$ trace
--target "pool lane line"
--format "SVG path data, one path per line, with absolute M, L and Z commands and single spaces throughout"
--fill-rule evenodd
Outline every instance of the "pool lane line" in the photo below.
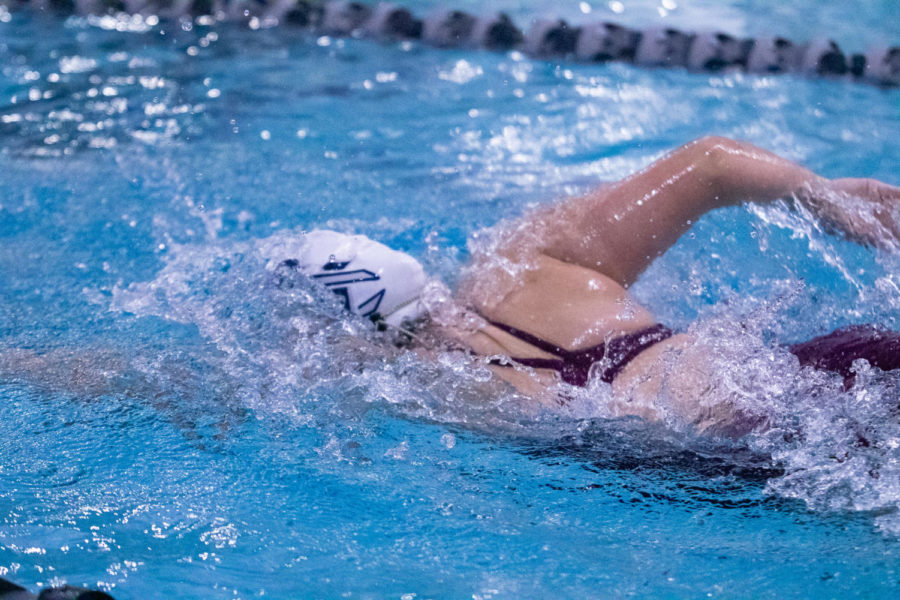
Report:
M 890 88 L 900 86 L 900 46 L 873 46 L 864 53 L 847 54 L 831 39 L 820 37 L 800 44 L 779 36 L 741 38 L 717 31 L 687 32 L 659 25 L 637 30 L 606 21 L 573 26 L 562 19 L 534 19 L 527 31 L 519 28 L 506 13 L 498 12 L 480 16 L 453 9 L 436 9 L 421 19 L 399 4 L 384 2 L 374 5 L 345 0 L 0 0 L 12 9 L 27 7 L 39 11 L 66 14 L 97 15 L 122 13 L 167 19 L 195 19 L 201 24 L 229 21 L 243 22 L 255 29 L 281 25 L 305 28 L 319 34 L 340 37 L 370 38 L 385 41 L 418 41 L 434 47 L 519 51 L 535 59 L 570 60 L 587 63 L 624 62 L 647 68 L 681 68 L 701 73 L 799 74 L 810 77 L 840 78 Z

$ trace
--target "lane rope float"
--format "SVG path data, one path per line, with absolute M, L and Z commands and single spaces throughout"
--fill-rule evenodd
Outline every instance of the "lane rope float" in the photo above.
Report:
M 64 14 L 95 15 L 126 13 L 170 19 L 199 19 L 207 23 L 218 21 L 244 21 L 255 27 L 282 25 L 302 28 L 324 35 L 343 37 L 364 37 L 384 41 L 416 40 L 438 48 L 467 48 L 500 51 L 518 50 L 535 59 L 572 60 L 589 63 L 625 62 L 648 68 L 684 68 L 692 72 L 714 73 L 736 71 L 758 74 L 796 73 L 812 77 L 842 78 L 887 87 L 900 87 L 900 46 L 875 46 L 862 53 L 845 53 L 835 41 L 822 37 L 800 44 L 779 36 L 740 38 L 721 32 L 687 32 L 669 27 L 654 26 L 639 30 L 606 21 L 573 26 L 563 20 L 535 19 L 527 30 L 520 29 L 506 13 L 498 12 L 480 16 L 453 9 L 438 9 L 421 18 L 402 6 L 388 1 L 374 5 L 347 0 L 0 0 L 12 9 L 27 9 Z

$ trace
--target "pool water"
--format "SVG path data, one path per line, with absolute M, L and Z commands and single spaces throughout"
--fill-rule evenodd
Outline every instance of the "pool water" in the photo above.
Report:
M 777 417 L 773 431 L 736 440 L 699 437 L 676 425 L 606 418 L 600 386 L 563 414 L 535 414 L 480 366 L 451 351 L 431 363 L 403 350 L 387 350 L 363 320 L 329 317 L 335 300 L 305 281 L 288 290 L 274 285 L 264 269 L 269 248 L 315 227 L 362 233 L 417 256 L 431 275 L 431 302 L 445 299 L 487 226 L 644 166 L 667 150 L 707 133 L 746 139 L 829 176 L 866 176 L 900 184 L 900 91 L 838 81 L 689 72 L 534 61 L 522 56 L 326 38 L 287 28 L 253 31 L 234 25 L 159 24 L 136 18 L 63 18 L 0 10 L 0 494 L 0 575 L 33 588 L 67 583 L 108 589 L 116 598 L 745 597 L 888 597 L 900 586 L 900 377 L 864 369 L 847 392 L 829 376 L 800 373 L 778 345 L 865 321 L 900 329 L 900 261 L 895 254 L 852 245 L 784 206 L 732 208 L 708 215 L 634 286 L 635 294 L 667 324 L 697 332 L 717 345 L 723 378 Z M 552 2 L 506 2 L 518 21 L 550 13 L 581 21 L 608 18 L 634 26 L 660 22 L 754 34 L 799 23 L 795 38 L 831 35 L 853 52 L 896 35 L 896 8 L 890 0 L 855 7 L 804 0 L 783 8 L 762 0 L 672 2 L 624 1 L 555 9 Z M 409 4 L 421 14 L 439 3 Z

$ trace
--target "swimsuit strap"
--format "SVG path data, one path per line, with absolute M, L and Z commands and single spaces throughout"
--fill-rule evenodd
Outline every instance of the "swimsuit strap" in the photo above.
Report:
M 674 332 L 663 324 L 657 324 L 613 338 L 606 342 L 578 350 L 568 350 L 540 338 L 530 333 L 501 322 L 485 319 L 491 325 L 543 351 L 560 357 L 555 359 L 539 358 L 511 357 L 507 359 L 490 359 L 489 364 L 500 366 L 512 366 L 510 362 L 533 368 L 549 369 L 557 371 L 565 383 L 581 387 L 585 387 L 596 364 L 600 365 L 597 375 L 604 382 L 611 383 L 620 372 L 638 355 L 651 346 L 672 336 Z
M 658 323 L 646 328 L 619 336 L 610 340 L 607 346 L 610 364 L 600 376 L 605 381 L 609 383 L 635 358 L 645 350 L 652 346 L 673 336 L 675 332 L 665 325 Z
M 547 353 L 554 354 L 558 356 L 565 356 L 569 351 L 525 331 L 511 326 L 504 323 L 488 319 L 482 316 L 484 320 L 493 326 Z

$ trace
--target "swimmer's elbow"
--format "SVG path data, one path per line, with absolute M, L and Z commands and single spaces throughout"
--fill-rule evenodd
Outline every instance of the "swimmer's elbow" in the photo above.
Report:
M 690 145 L 696 147 L 706 154 L 715 154 L 722 150 L 726 150 L 736 146 L 740 143 L 724 136 L 708 135 L 695 139 Z
M 768 152 L 749 143 L 718 136 L 709 136 L 697 140 L 695 169 L 702 183 L 707 201 L 706 210 L 737 204 L 745 201 L 762 202 L 773 200 L 795 192 L 817 176 L 793 163 Z
M 711 183 L 718 183 L 724 174 L 728 173 L 733 167 L 733 158 L 741 147 L 741 143 L 726 137 L 716 136 L 705 136 L 695 141 L 696 163 Z
M 692 172 L 696 182 L 701 187 L 705 208 L 709 210 L 728 203 L 728 187 L 732 179 L 739 174 L 740 165 L 735 163 L 735 157 L 742 149 L 742 143 L 722 136 L 706 136 L 697 139 L 686 146 L 691 153 L 690 160 Z

